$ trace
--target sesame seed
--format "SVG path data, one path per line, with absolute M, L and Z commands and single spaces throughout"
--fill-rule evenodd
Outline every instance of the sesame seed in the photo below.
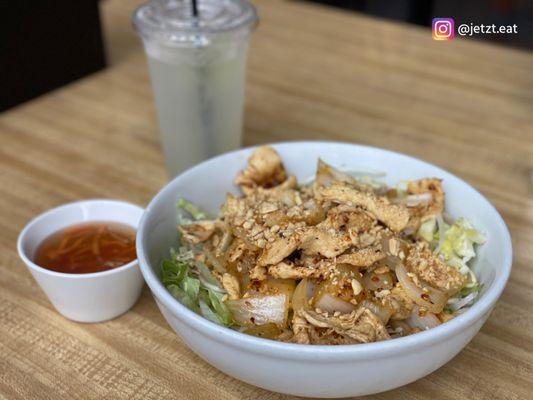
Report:
M 358 295 L 363 289 L 361 284 L 358 280 L 354 279 L 352 279 L 351 282 L 352 289 L 355 295 Z

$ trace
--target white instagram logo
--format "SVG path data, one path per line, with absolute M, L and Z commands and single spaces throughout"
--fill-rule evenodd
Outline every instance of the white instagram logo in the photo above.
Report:
M 450 38 L 452 34 L 452 25 L 450 21 L 437 21 L 435 24 L 434 29 L 434 33 L 436 37 L 441 38 Z

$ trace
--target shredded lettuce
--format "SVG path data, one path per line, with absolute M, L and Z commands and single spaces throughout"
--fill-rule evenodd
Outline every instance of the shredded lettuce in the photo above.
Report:
M 436 238 L 437 224 L 435 216 L 432 216 L 422 221 L 421 225 L 418 231 L 418 236 L 425 240 L 425 241 L 431 244 L 438 240 Z
M 194 246 L 188 247 L 183 246 L 170 249 L 170 258 L 162 261 L 161 266 L 161 281 L 167 289 L 177 300 L 190 309 L 200 314 L 211 321 L 224 326 L 231 326 L 233 322 L 231 314 L 224 302 L 225 291 L 220 285 L 209 269 L 203 262 L 195 260 L 195 255 L 201 250 Z M 208 214 L 183 198 L 177 201 L 177 216 L 179 224 L 184 224 L 208 218 Z
M 190 217 L 194 220 L 203 220 L 208 219 L 208 214 L 192 203 L 182 198 L 180 198 L 177 202 L 178 216 L 178 220 L 184 211 Z M 187 217 L 187 215 L 184 216 Z
M 197 303 L 199 284 L 199 280 L 189 276 L 189 268 L 187 264 L 176 260 L 164 260 L 161 266 L 162 276 L 161 278 L 162 282 L 173 296 L 189 308 L 195 310 L 198 308 Z
M 184 305 L 193 311 L 197 311 L 198 306 L 197 303 L 197 299 L 191 297 L 187 292 L 177 285 L 172 284 L 167 286 L 166 286 L 168 291 L 179 301 Z
M 464 307 L 471 305 L 481 290 L 481 285 L 478 283 L 475 275 L 468 265 L 468 262 L 473 259 L 476 255 L 475 245 L 483 244 L 486 240 L 485 235 L 475 229 L 471 223 L 464 218 L 459 218 L 451 225 L 447 224 L 443 219 L 441 215 L 435 215 L 424 219 L 417 233 L 419 237 L 428 242 L 436 254 L 444 260 L 448 265 L 457 269 L 463 274 L 469 277 L 468 283 L 453 297 L 449 299 L 445 312 L 453 313 Z
M 207 304 L 201 297 L 199 300 L 199 305 L 201 314 L 206 318 L 211 321 L 218 324 L 221 324 L 220 320 L 218 316 Z
M 187 265 L 191 264 L 194 260 L 195 253 L 193 249 L 190 249 L 186 247 L 181 247 L 177 250 L 173 248 L 170 249 L 170 255 L 172 260 L 175 260 L 179 262 L 186 263 Z
M 199 299 L 198 298 L 200 287 L 200 282 L 198 279 L 190 277 L 191 276 L 186 276 L 183 281 L 182 284 L 183 289 L 191 299 L 195 300 Z
M 224 291 L 210 272 L 206 265 L 202 266 L 208 271 L 199 272 L 197 266 L 203 264 L 188 264 L 175 258 L 164 260 L 161 265 L 162 276 L 161 277 L 162 282 L 170 293 L 179 301 L 190 309 L 199 313 L 210 320 L 224 326 L 230 326 L 232 323 L 231 313 L 224 303 Z M 173 255 L 180 255 L 174 249 Z M 204 279 L 209 283 L 206 286 Z M 201 276 L 207 277 L 202 280 Z
M 180 285 L 184 278 L 188 273 L 188 265 L 182 262 L 171 260 L 164 260 L 161 265 L 162 277 L 162 281 L 164 285 Z
M 451 227 L 444 232 L 444 239 L 439 250 L 439 254 L 442 255 L 447 263 L 459 269 L 466 267 L 467 262 L 476 256 L 474 245 L 484 243 L 486 240 L 485 236 L 474 228 L 470 222 L 463 218 L 459 218 Z
M 442 220 L 442 216 L 436 215 L 424 219 L 417 233 L 418 236 L 428 242 L 434 250 L 436 254 L 440 255 L 447 264 L 456 268 L 466 274 L 468 268 L 467 263 L 476 256 L 475 247 L 476 244 L 483 244 L 486 240 L 485 236 L 480 231 L 476 230 L 470 222 L 464 218 L 458 218 L 451 226 Z
M 231 325 L 232 321 L 232 317 L 230 312 L 222 300 L 224 295 L 220 293 L 216 292 L 212 290 L 206 290 L 207 292 L 211 307 L 216 314 L 221 324 L 222 325 L 227 326 Z
M 479 283 L 475 283 L 475 284 L 469 287 L 466 286 L 458 293 L 459 297 L 463 298 L 468 296 L 473 293 L 479 292 L 481 289 L 483 285 Z

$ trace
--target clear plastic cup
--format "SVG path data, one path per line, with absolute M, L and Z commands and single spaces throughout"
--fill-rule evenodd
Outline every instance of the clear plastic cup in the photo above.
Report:
M 246 56 L 250 34 L 258 22 L 255 7 L 246 0 L 198 0 L 198 16 L 193 16 L 191 0 L 153 0 L 135 10 L 133 18 L 134 27 L 142 38 L 148 61 L 162 143 L 167 169 L 171 178 L 190 166 L 215 155 L 238 148 L 241 144 L 242 133 Z

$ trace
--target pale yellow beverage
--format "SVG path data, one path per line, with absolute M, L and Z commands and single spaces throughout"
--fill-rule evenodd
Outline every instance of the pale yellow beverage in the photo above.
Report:
M 172 176 L 197 163 L 215 155 L 238 148 L 241 144 L 244 95 L 245 69 L 246 53 L 244 49 L 233 57 L 226 59 L 216 59 L 204 65 L 191 65 L 148 55 L 150 73 L 155 99 L 162 145 L 168 171 Z
M 256 21 L 255 9 L 246 0 L 199 0 L 200 14 L 198 18 L 192 16 L 186 2 L 152 1 L 135 12 L 134 22 L 143 39 L 147 56 L 155 102 L 162 146 L 169 175 L 174 176 L 191 166 L 215 155 L 238 148 L 241 144 L 242 134 L 246 57 L 250 33 Z

